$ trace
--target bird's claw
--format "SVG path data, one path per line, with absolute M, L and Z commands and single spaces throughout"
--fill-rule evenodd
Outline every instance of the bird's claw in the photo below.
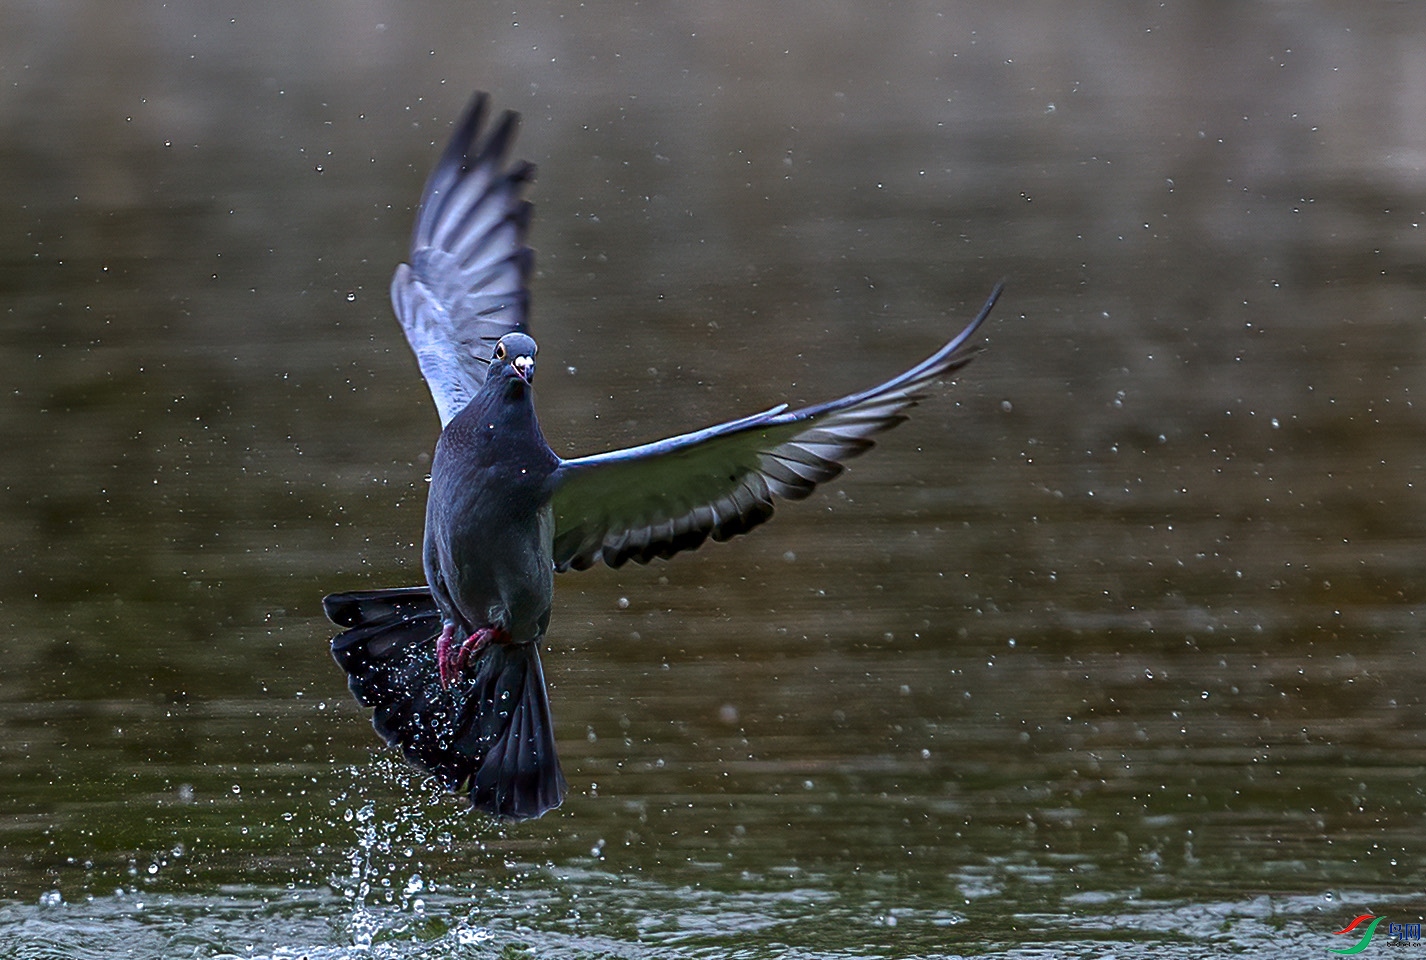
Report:
M 503 631 L 495 627 L 486 627 L 478 630 L 469 637 L 461 646 L 456 655 L 456 662 L 457 670 L 462 670 L 477 657 L 482 650 L 492 642 L 506 642 L 508 638 Z
M 446 623 L 437 641 L 436 648 L 436 658 L 440 680 L 443 689 L 448 688 L 458 675 L 459 671 L 455 666 L 455 658 L 452 654 L 452 649 L 455 627 L 453 623 Z
M 454 624 L 446 624 L 437 642 L 436 658 L 442 688 L 446 689 L 459 678 L 464 669 L 491 643 L 504 643 L 510 640 L 505 631 L 497 627 L 483 627 L 471 634 L 458 648 L 454 649 Z

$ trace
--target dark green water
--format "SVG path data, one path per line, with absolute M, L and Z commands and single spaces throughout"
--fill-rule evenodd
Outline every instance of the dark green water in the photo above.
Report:
M 1426 911 L 1423 504 L 1426 121 L 1420 90 L 1426 19 L 1413 5 L 1118 6 L 905 5 L 880 14 L 820 5 L 481 9 L 470 6 L 73 4 L 10 10 L 1 36 L 0 247 L 0 556 L 0 957 L 1077 957 L 1324 956 L 1355 941 L 1333 933 L 1364 912 L 1417 923 Z M 507 828 L 470 817 L 379 748 L 326 651 L 323 592 L 417 582 L 425 476 L 438 422 L 385 300 L 425 172 L 471 89 L 525 114 L 520 154 L 538 162 L 535 307 L 541 419 L 557 451 L 582 452 L 658 437 L 788 400 L 813 401 L 875 382 L 929 353 L 1006 277 L 983 357 L 834 485 L 750 537 L 646 568 L 562 575 L 546 662 L 571 796 L 557 813 Z M 1383 925 L 1363 956 L 1390 949 Z

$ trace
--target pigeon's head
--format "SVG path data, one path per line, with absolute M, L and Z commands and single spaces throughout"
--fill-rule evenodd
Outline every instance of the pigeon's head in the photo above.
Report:
M 538 348 L 534 340 L 524 333 L 510 333 L 501 337 L 495 345 L 490 363 L 492 373 L 503 371 L 507 368 L 518 378 L 528 384 L 532 382 L 535 369 L 535 357 Z

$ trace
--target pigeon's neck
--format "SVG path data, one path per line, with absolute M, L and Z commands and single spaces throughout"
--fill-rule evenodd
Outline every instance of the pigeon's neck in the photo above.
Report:
M 441 443 L 467 463 L 536 466 L 552 466 L 557 460 L 544 438 L 535 412 L 532 388 L 523 381 L 513 378 L 501 383 L 487 383 L 466 408 L 447 424 Z

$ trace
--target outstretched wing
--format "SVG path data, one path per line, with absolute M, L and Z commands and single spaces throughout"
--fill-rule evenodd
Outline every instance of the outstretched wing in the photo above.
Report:
M 773 515 L 775 498 L 800 499 L 843 471 L 843 462 L 873 447 L 872 435 L 899 424 L 932 383 L 969 362 L 978 349 L 967 342 L 992 309 L 1003 287 L 997 285 L 973 321 L 958 335 L 925 361 L 879 386 L 826 403 L 789 412 L 784 405 L 748 417 L 646 445 L 561 462 L 550 478 L 548 492 L 554 515 L 553 559 L 557 570 L 584 569 L 601 560 L 614 568 L 631 559 L 642 563 L 699 546 L 710 536 L 718 542 L 750 530 Z
M 533 266 L 533 252 L 525 243 L 532 206 L 523 195 L 535 172 L 532 164 L 506 160 L 520 118 L 506 111 L 491 131 L 484 129 L 489 98 L 478 93 L 458 124 L 455 133 L 426 182 L 412 237 L 409 261 L 397 267 L 390 290 L 394 309 L 434 398 L 443 428 L 469 401 L 483 381 L 493 341 L 512 331 L 527 332 L 528 278 Z

